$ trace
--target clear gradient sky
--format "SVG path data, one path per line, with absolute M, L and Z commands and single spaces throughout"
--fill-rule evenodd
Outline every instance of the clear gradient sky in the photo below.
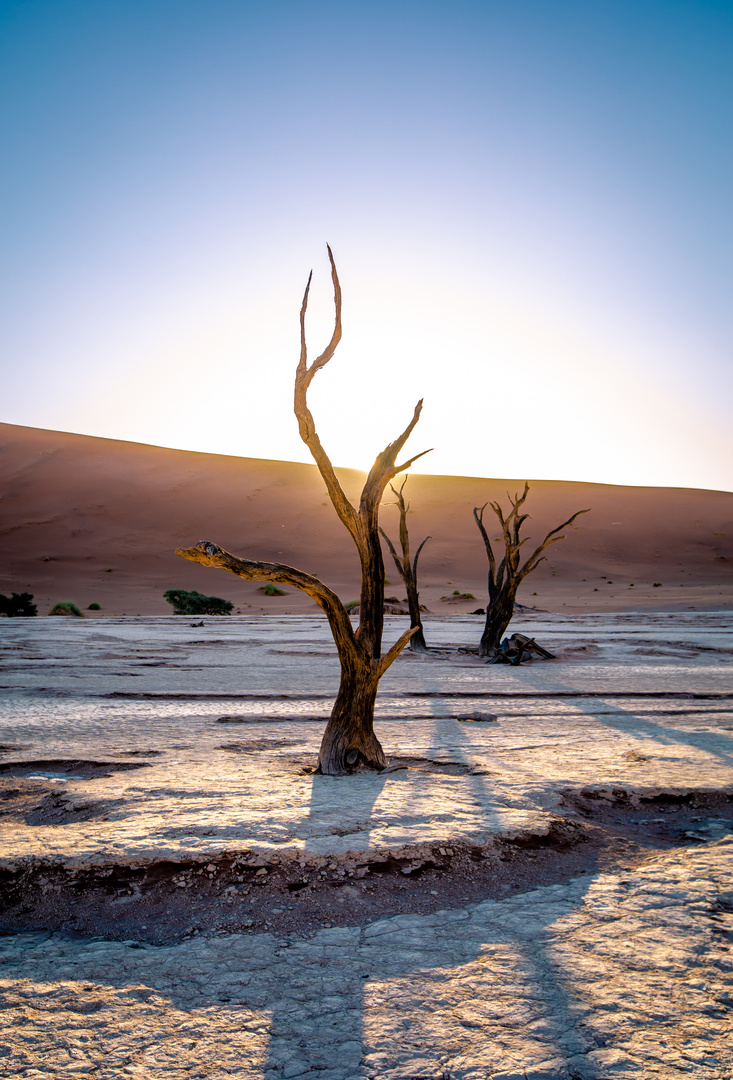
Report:
M 435 448 L 418 466 L 425 472 L 733 489 L 733 197 L 733 2 L 629 0 L 388 0 L 262 0 L 0 0 L 1 287 L 0 352 L 3 388 L 0 421 L 259 458 L 309 460 L 292 413 L 292 382 L 298 351 L 298 309 L 309 268 L 315 272 L 310 341 L 315 355 L 330 334 L 330 288 L 325 242 L 334 249 L 344 289 L 344 340 L 312 387 L 311 402 L 321 437 L 336 464 L 363 469 L 405 425 L 419 396 L 426 407 L 409 449 Z

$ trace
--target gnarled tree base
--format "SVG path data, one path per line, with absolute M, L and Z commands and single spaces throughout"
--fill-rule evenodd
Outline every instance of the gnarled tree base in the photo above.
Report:
M 379 678 L 376 671 L 368 670 L 357 674 L 349 673 L 343 676 L 339 692 L 324 734 L 319 753 L 318 772 L 325 775 L 340 776 L 365 768 L 383 770 L 387 763 L 382 747 L 373 730 L 374 710 Z
M 502 597 L 501 608 L 498 603 L 487 606 L 487 615 L 485 627 L 479 645 L 479 657 L 492 657 L 500 647 L 503 638 L 511 621 L 515 599 L 513 594 L 508 597 Z
M 427 655 L 428 647 L 425 640 L 421 623 L 417 628 L 415 635 L 411 638 L 409 647 L 411 651 Z

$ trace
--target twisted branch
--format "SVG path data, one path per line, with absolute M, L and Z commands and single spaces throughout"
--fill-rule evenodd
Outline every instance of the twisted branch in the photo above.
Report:
M 294 394 L 294 410 L 298 422 L 300 436 L 308 447 L 326 485 L 330 499 L 340 519 L 355 539 L 358 531 L 357 512 L 346 496 L 337 478 L 331 462 L 320 441 L 312 414 L 307 403 L 307 391 L 316 373 L 327 364 L 333 355 L 342 335 L 341 307 L 342 303 L 341 288 L 331 248 L 327 245 L 334 291 L 335 321 L 332 336 L 326 348 L 308 368 L 307 361 L 307 348 L 305 332 L 305 319 L 312 276 L 310 271 L 300 311 L 300 335 L 301 345 L 299 362 L 296 370 Z
M 337 595 L 317 578 L 285 564 L 263 562 L 241 559 L 209 541 L 203 541 L 190 549 L 177 549 L 175 553 L 184 558 L 202 565 L 221 568 L 247 580 L 266 581 L 289 584 L 311 596 L 327 615 L 333 632 L 356 647 L 355 635 L 347 612 Z

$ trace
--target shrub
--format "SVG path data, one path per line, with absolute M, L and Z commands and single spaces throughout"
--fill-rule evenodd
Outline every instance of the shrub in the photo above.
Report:
M 96 611 L 101 610 L 100 606 L 98 603 L 94 602 L 88 605 L 88 610 L 92 610 Z
M 83 617 L 83 614 L 76 604 L 70 601 L 57 602 L 49 611 L 49 615 L 54 616 L 66 616 Z
M 0 594 L 0 615 L 4 614 L 10 617 L 32 617 L 37 615 L 37 606 L 32 603 L 33 598 L 33 594 L 25 592 L 20 594 L 13 592 L 10 598 Z
M 176 615 L 230 615 L 234 607 L 232 602 L 213 596 L 206 596 L 195 590 L 188 591 L 180 589 L 167 590 L 163 595 L 166 601 L 172 605 Z
M 268 583 L 264 586 L 259 587 L 258 591 L 262 591 L 268 596 L 282 596 L 287 594 L 284 591 L 278 588 L 273 583 Z

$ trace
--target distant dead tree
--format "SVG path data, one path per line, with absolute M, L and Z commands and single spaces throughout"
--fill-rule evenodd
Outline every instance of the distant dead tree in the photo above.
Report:
M 300 312 L 301 351 L 295 379 L 294 407 L 301 437 L 308 447 L 323 478 L 333 506 L 356 545 L 361 564 L 361 587 L 358 628 L 354 631 L 348 613 L 336 594 L 316 577 L 286 565 L 240 559 L 206 540 L 189 549 L 179 549 L 176 554 L 206 566 L 223 568 L 245 579 L 289 584 L 309 594 L 326 613 L 338 652 L 341 668 L 340 687 L 320 746 L 318 772 L 340 776 L 359 767 L 382 769 L 386 766 L 385 754 L 373 730 L 374 709 L 379 680 L 415 634 L 415 628 L 408 629 L 382 657 L 381 649 L 384 611 L 384 567 L 379 536 L 378 511 L 387 484 L 423 454 L 419 454 L 398 465 L 397 457 L 418 421 L 422 407 L 422 400 L 416 405 L 412 419 L 401 435 L 378 455 L 366 479 L 358 509 L 346 498 L 329 458 L 321 444 L 305 397 L 314 375 L 330 361 L 341 338 L 341 290 L 330 246 L 328 250 L 334 291 L 335 327 L 326 349 L 308 367 L 305 331 L 305 321 L 312 271 L 309 276 Z
M 402 559 L 400 559 L 391 541 L 381 526 L 379 530 L 386 543 L 405 586 L 412 628 L 416 630 L 410 641 L 410 650 L 425 653 L 427 649 L 422 625 L 417 584 L 417 566 L 420 553 L 431 536 L 426 537 L 419 546 L 412 562 L 410 556 L 410 546 L 406 518 L 411 504 L 405 502 L 403 493 L 408 477 L 405 477 L 398 491 L 391 483 L 391 489 L 396 497 L 400 517 L 399 526 L 400 543 L 402 551 Z
M 484 542 L 489 563 L 488 585 L 489 601 L 486 610 L 486 621 L 479 648 L 479 656 L 493 656 L 499 648 L 503 636 L 512 619 L 518 586 L 547 557 L 542 554 L 548 546 L 565 538 L 557 534 L 587 510 L 578 511 L 566 521 L 548 533 L 543 541 L 520 567 L 520 550 L 528 538 L 520 539 L 520 528 L 529 515 L 519 513 L 529 492 L 529 485 L 525 482 L 524 493 L 513 498 L 508 495 L 512 508 L 505 518 L 498 502 L 485 503 L 482 507 L 473 509 L 473 515 Z M 491 506 L 498 519 L 503 531 L 504 555 L 498 567 L 490 539 L 483 522 L 483 516 L 487 505 Z

